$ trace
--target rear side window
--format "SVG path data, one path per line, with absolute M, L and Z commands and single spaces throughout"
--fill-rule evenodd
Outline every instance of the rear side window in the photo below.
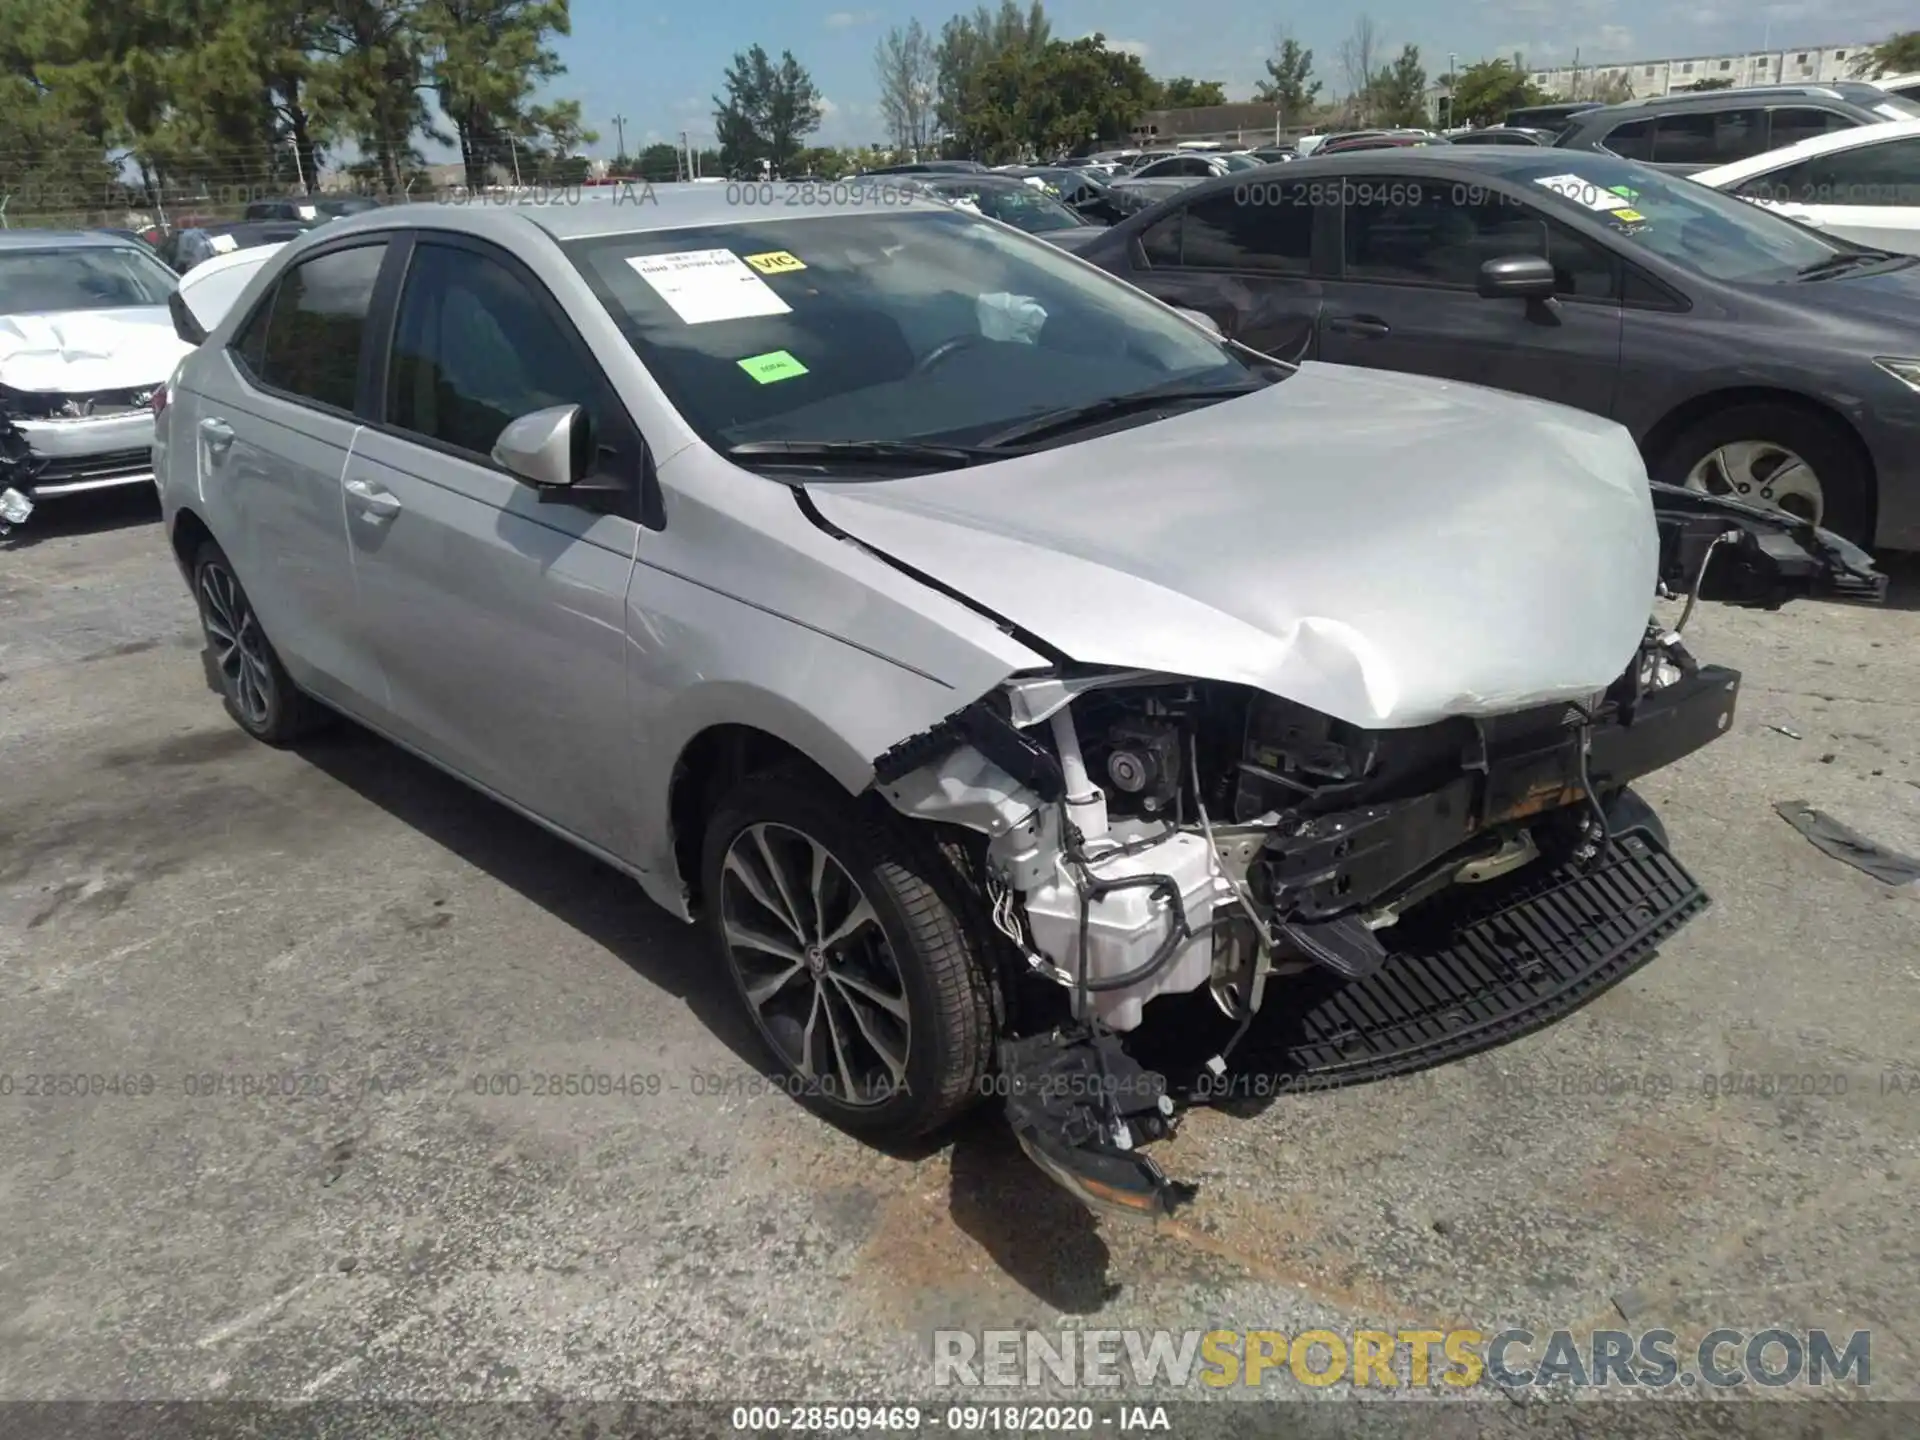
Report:
M 1252 271 L 1303 276 L 1311 270 L 1315 206 L 1306 200 L 1307 187 L 1274 181 L 1250 183 L 1219 191 L 1186 207 L 1184 222 L 1178 233 L 1178 264 L 1188 268 Z
M 1770 148 L 1779 148 L 1835 131 L 1853 128 L 1853 120 L 1837 112 L 1806 106 L 1779 107 L 1770 112 Z
M 1645 161 L 1652 160 L 1654 121 L 1648 117 L 1617 126 L 1607 133 L 1601 143 L 1605 149 L 1623 158 Z
M 290 266 L 239 335 L 235 348 L 259 382 L 269 388 L 350 413 L 356 404 L 362 343 L 374 288 L 387 248 L 384 242 L 328 253 Z
M 1663 164 L 1720 165 L 1761 153 L 1766 149 L 1767 122 L 1765 112 L 1757 109 L 1672 114 L 1660 117 L 1656 128 L 1653 162 Z

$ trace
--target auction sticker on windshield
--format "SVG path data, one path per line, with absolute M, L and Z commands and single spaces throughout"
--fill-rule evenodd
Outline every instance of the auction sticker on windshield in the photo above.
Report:
M 754 356 L 737 362 L 742 369 L 758 383 L 766 384 L 807 374 L 808 370 L 798 359 L 785 350 Z
M 807 269 L 806 265 L 790 252 L 780 251 L 746 256 L 746 263 L 761 274 L 781 274 Z
M 788 305 L 739 257 L 725 248 L 648 256 L 628 257 L 627 263 L 658 293 L 683 322 L 690 325 L 791 313 Z
M 1632 202 L 1573 173 L 1535 178 L 1535 183 L 1596 212 L 1608 212 L 1629 209 Z

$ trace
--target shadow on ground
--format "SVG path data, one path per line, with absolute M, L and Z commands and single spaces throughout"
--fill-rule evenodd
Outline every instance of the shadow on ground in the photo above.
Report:
M 160 516 L 159 498 L 152 484 L 140 483 L 40 502 L 28 520 L 16 526 L 0 542 L 0 551 L 19 550 L 56 540 L 141 526 L 157 526 Z

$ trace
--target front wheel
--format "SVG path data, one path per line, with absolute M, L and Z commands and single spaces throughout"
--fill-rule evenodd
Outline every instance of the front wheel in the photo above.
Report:
M 883 1143 L 913 1139 L 954 1118 L 978 1097 L 992 1057 L 992 1009 L 979 936 L 970 931 L 948 862 L 873 797 L 855 798 L 802 765 L 750 776 L 720 803 L 706 831 L 701 868 L 705 922 L 749 1015 L 795 1097 L 846 1130 Z
M 1652 463 L 1654 480 L 1789 514 L 1827 528 L 1862 546 L 1870 543 L 1871 470 L 1855 442 L 1833 422 L 1789 405 L 1734 405 L 1690 424 Z

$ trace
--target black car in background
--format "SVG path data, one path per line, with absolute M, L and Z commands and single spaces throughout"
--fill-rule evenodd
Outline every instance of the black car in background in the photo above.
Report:
M 1504 119 L 1504 126 L 1512 128 L 1539 129 L 1554 133 L 1562 132 L 1576 116 L 1602 107 L 1602 102 L 1593 101 L 1551 103 L 1521 108 L 1508 112 Z
M 1568 121 L 1557 142 L 1560 147 L 1614 155 L 1684 174 L 1729 163 L 1833 131 L 1892 120 L 1920 118 L 1920 105 L 1860 80 L 1818 85 L 1787 85 L 1673 94 L 1584 110 Z
M 296 221 L 313 222 L 380 209 L 380 201 L 369 196 L 301 195 L 272 199 L 255 200 L 248 204 L 243 219 L 250 221 Z
M 1447 139 L 1452 145 L 1494 145 L 1543 147 L 1553 145 L 1556 137 L 1554 131 L 1507 126 L 1493 126 L 1477 130 L 1466 131 L 1449 135 Z
M 1225 336 L 1267 354 L 1426 374 L 1533 395 L 1616 419 L 1636 438 L 1654 478 L 1799 514 L 1861 542 L 1920 549 L 1920 259 L 1856 246 L 1649 166 L 1594 153 L 1540 148 L 1440 147 L 1312 159 L 1203 183 L 1106 231 L 1079 253 L 1170 304 L 1206 317 Z
M 895 180 L 901 188 L 963 206 L 1067 249 L 1078 249 L 1104 232 L 1104 226 L 1091 224 L 1049 191 L 1019 176 L 991 172 L 965 175 L 919 174 Z
M 311 221 L 241 221 L 204 224 L 173 230 L 162 239 L 156 248 L 161 259 L 177 272 L 184 274 L 208 258 L 235 250 L 291 241 L 314 227 Z
M 884 175 L 958 173 L 969 174 L 991 173 L 989 167 L 979 162 L 968 160 L 935 160 L 897 163 L 864 171 L 862 175 Z
M 1024 180 L 1040 179 L 1056 197 L 1077 214 L 1085 225 L 1102 226 L 1113 224 L 1126 213 L 1115 201 L 1108 182 L 1096 173 L 1064 166 L 1022 166 L 996 173 Z

